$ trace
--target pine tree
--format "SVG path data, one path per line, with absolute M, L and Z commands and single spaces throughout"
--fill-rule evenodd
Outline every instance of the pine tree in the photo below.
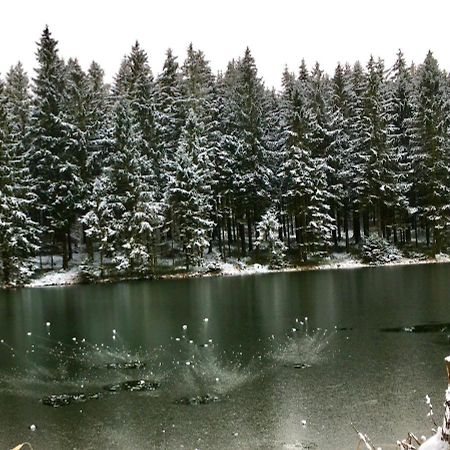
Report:
M 139 169 L 139 153 L 137 148 L 136 127 L 133 122 L 132 113 L 129 102 L 123 98 L 118 100 L 113 110 L 111 136 L 111 148 L 106 157 L 101 174 L 94 180 L 93 191 L 89 211 L 83 216 L 82 221 L 86 228 L 86 235 L 95 242 L 99 242 L 100 261 L 103 265 L 103 256 L 113 257 L 120 270 L 129 268 L 129 262 L 124 253 L 123 245 L 129 237 L 127 233 L 126 220 L 134 205 L 134 188 Z
M 369 210 L 370 184 L 367 178 L 367 172 L 371 155 L 369 151 L 369 141 L 370 131 L 368 128 L 368 121 L 365 115 L 364 95 L 367 89 L 367 78 L 360 63 L 356 62 L 352 71 L 348 67 L 345 73 L 345 77 L 348 84 L 349 100 L 348 104 L 349 112 L 349 120 L 350 146 L 348 156 L 348 164 L 351 169 L 350 177 L 351 181 L 350 188 L 350 201 L 353 217 L 353 238 L 355 243 L 359 243 L 361 236 L 361 227 L 365 235 L 369 235 Z
M 204 190 L 204 181 L 207 176 L 205 169 L 204 160 L 206 148 L 206 141 L 194 110 L 191 110 L 183 130 L 177 152 L 175 156 L 175 170 L 168 186 L 168 202 L 171 206 L 177 226 L 175 238 L 179 241 L 185 256 L 187 271 L 193 265 L 201 261 L 205 250 L 208 246 L 213 223 L 209 218 L 210 214 L 211 194 Z
M 166 54 L 166 60 L 165 60 L 162 73 L 158 77 L 156 84 L 156 119 L 157 141 L 158 154 L 160 155 L 162 168 L 162 178 L 160 181 L 162 191 L 166 188 L 168 181 L 168 174 L 173 168 L 173 163 L 183 123 L 183 112 L 179 70 L 177 61 L 170 48 Z
M 86 79 L 86 88 L 87 94 L 85 110 L 86 110 L 86 126 L 85 135 L 87 155 L 86 165 L 87 187 L 88 192 L 90 192 L 94 178 L 101 174 L 102 162 L 107 156 L 108 152 L 112 145 L 111 140 L 111 104 L 108 87 L 104 84 L 104 72 L 97 62 L 92 62 L 89 68 Z
M 311 101 L 311 90 L 310 79 L 304 72 L 303 63 L 298 81 L 292 74 L 285 72 L 283 80 L 284 96 L 283 105 L 283 127 L 285 136 L 283 172 L 284 182 L 284 199 L 289 214 L 294 217 L 296 242 L 299 249 L 299 257 L 306 261 L 309 255 L 316 252 L 330 241 L 332 228 L 332 220 L 328 212 L 329 208 L 327 201 L 327 178 L 325 152 L 325 129 L 320 126 L 318 115 L 318 110 L 314 110 L 314 105 Z
M 427 243 L 430 244 L 430 234 L 433 233 L 433 253 L 438 253 L 445 248 L 447 241 L 447 233 L 450 217 L 449 194 L 450 164 L 449 155 L 448 102 L 448 85 L 433 55 L 429 52 L 423 64 L 418 71 L 418 83 L 414 107 L 414 122 L 412 144 L 414 155 L 414 193 L 422 220 L 426 229 Z
M 31 217 L 32 208 L 37 196 L 33 193 L 27 166 L 27 154 L 25 149 L 29 115 L 30 98 L 28 91 L 28 80 L 20 63 L 19 64 L 8 72 L 6 87 L 0 79 L 0 253 L 3 275 L 3 281 L 5 285 L 21 283 L 31 274 L 32 267 L 27 263 L 29 258 L 37 252 L 39 241 L 39 230 L 37 224 Z
M 217 103 L 214 90 L 215 80 L 205 56 L 202 51 L 194 49 L 192 43 L 188 46 L 187 56 L 181 69 L 181 89 L 185 120 L 190 122 L 194 113 L 201 135 L 202 145 L 204 149 L 199 156 L 199 161 L 202 166 L 203 178 L 203 191 L 211 203 L 208 209 L 211 215 L 206 218 L 214 222 L 218 205 L 214 204 L 216 198 L 212 196 L 215 173 L 214 156 L 220 144 L 221 139 L 218 112 L 216 108 L 220 107 Z
M 146 274 L 154 270 L 157 256 L 156 240 L 162 221 L 162 205 L 156 198 L 156 188 L 150 160 L 147 156 L 142 154 L 140 127 L 129 101 L 121 97 L 114 108 L 111 148 L 101 175 L 96 178 L 89 211 L 83 218 L 87 236 L 98 243 L 100 255 L 100 263 L 103 268 L 103 256 L 113 256 L 115 266 L 119 272 Z
M 232 178 L 229 168 L 229 156 L 226 150 L 225 141 L 226 143 L 225 114 L 225 102 L 223 78 L 219 73 L 218 78 L 213 86 L 210 96 L 207 115 L 208 119 L 205 125 L 205 129 L 208 151 L 209 173 L 208 182 L 210 190 L 212 194 L 211 198 L 212 202 L 211 218 L 214 223 L 213 238 L 217 239 L 220 253 L 225 260 L 226 258 L 224 243 L 225 239 L 226 219 L 230 212 L 228 199 L 230 182 Z
M 88 193 L 89 178 L 87 161 L 88 157 L 87 129 L 88 125 L 88 90 L 87 77 L 76 59 L 69 59 L 65 68 L 66 73 L 65 78 L 64 101 L 64 117 L 67 123 L 67 143 L 66 151 L 70 160 L 78 168 L 80 184 L 78 188 L 77 196 L 74 200 L 77 211 L 82 209 L 82 205 L 86 202 L 86 198 Z
M 135 187 L 139 178 L 140 166 L 139 138 L 138 134 L 139 130 L 136 124 L 130 104 L 128 100 L 122 98 L 117 101 L 114 109 L 113 126 L 113 147 L 106 162 L 105 173 L 109 180 L 110 189 L 108 197 L 108 204 L 114 218 L 114 245 L 116 266 L 120 270 L 130 270 L 130 261 L 123 246 L 129 238 L 127 227 L 127 221 L 135 203 Z
M 253 229 L 269 202 L 271 172 L 267 164 L 267 144 L 264 131 L 267 119 L 267 110 L 265 102 L 265 93 L 263 84 L 257 73 L 255 61 L 248 47 L 243 58 L 238 61 L 235 68 L 235 85 L 231 98 L 233 113 L 231 132 L 234 138 L 235 183 L 234 192 L 234 208 L 238 220 L 241 243 L 241 250 L 245 255 L 245 225 L 247 225 L 248 245 L 248 250 L 253 251 Z
M 68 246 L 71 228 L 75 219 L 75 208 L 81 184 L 80 168 L 76 163 L 76 157 L 73 153 L 72 129 L 66 120 L 65 109 L 65 70 L 63 62 L 58 55 L 57 42 L 52 37 L 47 26 L 42 34 L 38 47 L 37 55 L 39 63 L 34 81 L 34 97 L 30 129 L 31 140 L 30 159 L 30 169 L 40 200 L 41 225 L 47 229 L 52 243 L 59 242 L 61 246 L 63 259 L 63 268 L 67 268 L 69 259 Z
M 118 232 L 117 225 L 117 218 L 113 206 L 114 206 L 113 187 L 106 171 L 105 173 L 96 177 L 93 182 L 87 206 L 87 212 L 81 217 L 81 221 L 84 227 L 84 231 L 87 238 L 91 244 L 96 243 L 98 244 L 100 275 L 104 275 L 104 257 L 114 255 L 114 242 Z M 89 250 L 90 262 L 94 262 L 93 248 Z
M 392 207 L 389 221 L 393 228 L 394 242 L 397 243 L 397 231 L 399 227 L 405 228 L 408 218 L 408 211 L 409 201 L 407 196 L 410 189 L 410 175 L 411 163 L 410 144 L 412 109 L 412 78 L 410 70 L 406 65 L 402 52 L 398 51 L 397 59 L 392 69 L 392 73 L 388 89 L 387 117 L 388 122 L 387 133 L 387 144 L 390 157 L 389 168 L 393 176 L 391 188 L 392 196 L 391 203 Z
M 332 233 L 335 233 L 335 221 L 330 214 L 331 193 L 328 188 L 329 172 L 327 152 L 331 140 L 331 136 L 327 129 L 329 129 L 330 117 L 328 105 L 330 101 L 331 93 L 331 87 L 328 79 L 323 73 L 318 63 L 316 63 L 311 75 L 308 88 L 308 101 L 309 131 L 307 141 L 311 153 L 314 170 L 314 177 L 317 184 L 317 188 L 310 200 L 309 213 L 310 217 L 308 226 L 309 230 L 309 241 L 310 249 L 314 251 L 320 248 L 328 246 Z
M 129 59 L 129 78 L 127 82 L 127 96 L 139 130 L 140 142 L 138 142 L 140 153 L 151 161 L 152 172 L 156 179 L 151 182 L 160 186 L 162 178 L 161 156 L 158 150 L 157 144 L 156 127 L 155 92 L 153 77 L 148 61 L 148 57 L 146 53 L 140 46 L 137 41 L 130 52 Z
M 367 147 L 368 153 L 368 159 L 365 177 L 368 181 L 368 189 L 362 202 L 368 211 L 372 213 L 378 227 L 378 232 L 381 237 L 385 235 L 386 218 L 387 212 L 392 206 L 393 198 L 393 175 L 391 171 L 391 159 L 387 144 L 387 115 L 386 106 L 387 102 L 386 91 L 384 87 L 384 65 L 382 60 L 376 62 L 372 56 L 367 65 L 367 85 L 364 100 L 365 118 L 368 135 Z
M 341 237 L 341 228 L 344 228 L 346 248 L 348 251 L 349 245 L 349 223 L 351 172 L 351 168 L 349 164 L 349 158 L 350 138 L 348 104 L 349 98 L 343 67 L 338 63 L 332 82 L 332 93 L 328 105 L 329 113 L 329 119 L 327 129 L 330 138 L 326 152 L 326 158 L 328 189 L 330 208 L 330 213 L 335 221 L 337 229 L 333 231 L 333 239 L 336 248 Z
M 236 125 L 236 109 L 233 101 L 234 93 L 236 70 L 236 66 L 235 62 L 231 62 L 228 66 L 226 73 L 218 77 L 216 84 L 216 106 L 215 110 L 218 121 L 218 133 L 215 134 L 216 142 L 216 147 L 213 155 L 214 171 L 215 177 L 213 187 L 215 193 L 218 212 L 216 220 L 218 227 L 218 234 L 222 231 L 224 246 L 222 250 L 223 257 L 231 256 L 232 244 L 235 240 L 234 226 L 235 204 L 235 200 L 234 196 L 237 176 L 236 169 L 236 150 L 237 146 Z M 225 249 L 225 229 L 226 231 L 227 251 Z M 222 244 L 219 239 L 219 246 Z
M 188 114 L 192 108 L 198 114 L 203 114 L 203 110 L 207 109 L 207 104 L 210 100 L 211 93 L 214 81 L 209 64 L 202 51 L 194 49 L 192 43 L 188 46 L 187 56 L 181 69 L 182 73 L 181 83 L 182 93 L 184 100 L 185 112 Z

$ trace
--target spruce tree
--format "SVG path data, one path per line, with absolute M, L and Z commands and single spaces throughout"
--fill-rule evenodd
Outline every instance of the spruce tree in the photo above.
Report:
M 417 88 L 414 106 L 412 149 L 414 156 L 413 170 L 414 174 L 414 193 L 421 218 L 426 230 L 427 245 L 429 244 L 433 233 L 433 254 L 438 253 L 444 249 L 447 243 L 447 234 L 450 217 L 449 195 L 450 163 L 448 117 L 448 87 L 447 82 L 433 55 L 429 52 L 423 64 L 419 67 L 417 77 Z
M 32 271 L 32 265 L 28 263 L 29 257 L 35 255 L 39 247 L 39 229 L 37 224 L 31 217 L 33 205 L 36 201 L 36 196 L 32 190 L 33 186 L 30 179 L 27 164 L 26 140 L 29 117 L 30 98 L 28 91 L 28 80 L 20 64 L 10 70 L 7 76 L 6 89 L 4 82 L 0 79 L 0 255 L 2 267 L 4 285 L 19 284 L 25 281 Z
M 148 57 L 145 51 L 141 47 L 137 41 L 130 52 L 129 59 L 129 76 L 126 96 L 129 100 L 132 111 L 139 130 L 139 140 L 138 144 L 140 153 L 144 156 L 151 162 L 152 172 L 155 178 L 150 181 L 160 187 L 162 180 L 162 167 L 161 156 L 157 144 L 156 125 L 155 90 L 153 76 L 148 61 Z
M 335 70 L 334 76 L 331 82 L 331 87 L 332 91 L 328 106 L 329 114 L 329 119 L 327 127 L 327 131 L 330 137 L 326 153 L 327 178 L 330 207 L 330 213 L 334 219 L 336 224 L 336 230 L 333 231 L 333 239 L 336 248 L 341 237 L 341 230 L 343 226 L 346 247 L 347 251 L 349 247 L 349 226 L 351 171 L 349 160 L 350 138 L 348 104 L 349 97 L 345 80 L 344 69 L 339 63 Z
M 72 129 L 66 119 L 65 108 L 65 84 L 66 84 L 64 63 L 58 55 L 57 43 L 46 26 L 38 44 L 38 66 L 34 83 L 34 98 L 32 110 L 30 129 L 30 170 L 39 196 L 40 224 L 47 230 L 50 241 L 50 251 L 53 252 L 55 243 L 60 244 L 64 269 L 68 268 L 70 232 L 75 219 L 75 209 L 81 185 L 80 168 L 76 162 L 76 155 L 74 151 Z
M 248 250 L 253 251 L 253 237 L 255 223 L 259 220 L 269 201 L 271 172 L 267 164 L 267 144 L 264 131 L 267 120 L 267 110 L 265 102 L 265 93 L 263 84 L 257 73 L 255 61 L 248 47 L 243 57 L 237 62 L 235 70 L 235 84 L 231 99 L 234 117 L 231 132 L 234 138 L 235 181 L 234 194 L 235 210 L 239 225 L 242 251 L 245 255 L 245 226 L 247 227 L 248 245 Z
M 370 159 L 369 142 L 370 130 L 367 128 L 369 123 L 365 114 L 364 96 L 367 89 L 367 78 L 360 63 L 356 62 L 353 69 L 347 68 L 345 74 L 346 82 L 348 86 L 349 98 L 348 104 L 349 112 L 349 123 L 350 147 L 348 155 L 348 163 L 351 170 L 350 177 L 351 181 L 350 188 L 350 200 L 352 212 L 352 220 L 353 238 L 355 243 L 359 243 L 361 236 L 361 228 L 367 237 L 369 233 L 369 207 L 370 185 L 367 175 Z
M 166 52 L 166 58 L 162 72 L 158 77 L 156 83 L 156 91 L 155 95 L 156 113 L 157 151 L 161 158 L 162 174 L 162 178 L 160 181 L 162 191 L 166 188 L 168 181 L 168 174 L 173 168 L 173 163 L 183 123 L 183 111 L 179 67 L 175 57 L 170 49 Z
M 390 156 L 389 163 L 389 168 L 392 174 L 392 181 L 391 190 L 392 196 L 390 216 L 388 220 L 392 227 L 394 242 L 397 243 L 398 239 L 397 231 L 407 231 L 408 211 L 409 202 L 408 195 L 410 191 L 410 172 L 412 161 L 410 149 L 412 118 L 412 98 L 413 88 L 411 71 L 406 65 L 402 52 L 398 51 L 397 59 L 392 69 L 391 77 L 387 86 L 388 92 L 387 115 L 388 124 L 387 131 L 387 145 Z
M 384 63 L 380 60 L 376 62 L 372 56 L 367 65 L 367 85 L 364 100 L 365 120 L 368 133 L 367 149 L 368 153 L 368 158 L 365 177 L 368 182 L 368 190 L 364 195 L 363 204 L 372 216 L 377 224 L 379 236 L 385 236 L 386 218 L 388 211 L 392 206 L 393 198 L 393 175 L 391 171 L 391 162 L 390 153 L 387 146 L 387 112 L 386 108 L 387 102 L 386 90 L 384 86 Z
M 185 262 L 187 270 L 193 265 L 201 262 L 205 250 L 208 246 L 213 223 L 210 219 L 211 194 L 205 191 L 204 187 L 207 174 L 205 170 L 204 159 L 206 148 L 206 141 L 194 110 L 191 110 L 183 130 L 175 158 L 175 170 L 168 186 L 168 194 L 169 200 L 177 226 L 174 237 L 181 245 L 185 258 Z

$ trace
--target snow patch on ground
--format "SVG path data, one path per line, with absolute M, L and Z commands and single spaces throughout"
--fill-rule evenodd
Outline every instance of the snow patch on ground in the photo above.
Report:
M 267 273 L 272 272 L 267 265 L 256 264 L 248 265 L 239 262 L 233 263 L 228 262 L 226 263 L 220 263 L 219 266 L 220 270 L 220 274 L 225 275 L 248 275 L 262 273 Z
M 320 270 L 339 269 L 351 269 L 366 266 L 361 261 L 351 255 L 347 253 L 333 253 L 330 257 L 325 259 L 323 264 L 316 267 L 312 266 L 308 266 L 307 270 L 320 269 Z
M 440 254 L 436 254 L 436 257 L 435 255 L 436 262 L 450 262 L 450 256 L 446 254 L 442 253 L 438 253 Z
M 446 263 L 450 263 L 450 255 L 441 253 L 436 255 L 435 258 L 427 258 L 423 257 L 412 258 L 402 257 L 390 262 L 383 262 L 379 264 L 368 264 L 363 262 L 359 259 L 347 253 L 334 253 L 328 258 L 326 258 L 322 264 L 318 266 L 309 266 L 303 270 L 313 270 L 317 269 L 321 270 L 334 269 L 350 269 L 366 267 L 374 267 L 395 266 L 425 264 Z
M 71 285 L 79 283 L 81 278 L 80 275 L 80 271 L 79 267 L 73 267 L 68 270 L 61 270 L 48 272 L 44 274 L 40 277 L 31 281 L 26 287 L 39 287 L 52 286 Z
M 163 279 L 191 278 L 200 277 L 225 276 L 235 276 L 250 275 L 281 272 L 292 272 L 318 270 L 353 269 L 367 267 L 394 266 L 417 264 L 450 263 L 450 256 L 446 254 L 439 254 L 434 258 L 429 258 L 419 257 L 409 258 L 403 257 L 393 261 L 376 265 L 363 263 L 360 259 L 348 253 L 333 253 L 319 264 L 315 264 L 299 266 L 292 266 L 279 269 L 270 269 L 268 265 L 264 265 L 257 263 L 250 263 L 250 260 L 246 258 L 241 259 L 229 258 L 224 263 L 218 254 L 213 254 L 206 255 L 205 260 L 201 267 L 195 267 L 191 272 L 183 272 L 184 266 L 174 267 L 172 260 L 164 261 L 163 265 L 172 266 L 174 270 L 179 270 L 179 272 L 159 276 Z M 67 285 L 77 284 L 81 282 L 81 273 L 78 265 L 75 265 L 68 270 L 48 271 L 38 278 L 31 281 L 26 287 L 37 287 Z

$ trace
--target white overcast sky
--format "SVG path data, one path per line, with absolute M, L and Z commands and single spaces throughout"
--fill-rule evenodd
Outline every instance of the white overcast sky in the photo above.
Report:
M 204 52 L 214 71 L 225 70 L 227 62 L 242 55 L 247 45 L 252 51 L 260 73 L 267 86 L 279 87 L 282 72 L 285 65 L 296 71 L 303 57 L 310 68 L 317 60 L 330 75 L 337 62 L 366 62 L 371 54 L 382 57 L 388 65 L 392 64 L 398 49 L 402 49 L 408 61 L 422 62 L 428 50 L 432 50 L 444 69 L 450 70 L 450 0 L 259 0 L 156 0 L 79 0 L 75 1 L 55 0 L 12 0 L 3 2 L 0 20 L 0 71 L 3 75 L 11 65 L 21 60 L 30 75 L 34 73 L 36 44 L 46 23 L 59 43 L 60 54 L 65 58 L 77 57 L 84 68 L 94 59 L 105 69 L 107 82 L 111 80 L 118 68 L 123 55 L 128 53 L 136 38 L 148 54 L 153 73 L 161 71 L 166 48 L 171 47 L 182 63 L 189 41 Z

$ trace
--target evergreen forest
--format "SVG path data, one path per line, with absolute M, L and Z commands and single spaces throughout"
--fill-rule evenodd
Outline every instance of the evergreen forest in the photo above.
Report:
M 309 69 L 302 60 L 296 73 L 280 68 L 281 90 L 266 88 L 249 48 L 221 73 L 213 73 L 203 52 L 189 45 L 183 63 L 168 49 L 161 73 L 153 75 L 146 51 L 136 42 L 121 62 L 111 85 L 105 82 L 103 69 L 94 61 L 85 73 L 76 58 L 64 60 L 49 29 L 45 28 L 37 44 L 37 66 L 31 80 L 19 62 L 0 81 L 0 244 L 2 276 L 4 284 L 21 283 L 46 259 L 58 254 L 65 270 L 76 253 L 81 254 L 84 267 L 95 267 L 102 276 L 110 273 L 149 276 L 157 271 L 161 261 L 179 261 L 188 270 L 201 264 L 207 254 L 214 251 L 222 258 L 267 257 L 277 266 L 288 260 L 303 264 L 335 251 L 353 251 L 372 235 L 399 248 L 422 246 L 432 255 L 446 251 L 449 243 L 450 201 L 450 79 L 430 51 L 421 65 L 408 64 L 400 50 L 394 65 L 386 68 L 383 61 L 371 56 L 366 65 L 357 62 L 337 65 L 333 74 L 325 74 L 318 62 Z

